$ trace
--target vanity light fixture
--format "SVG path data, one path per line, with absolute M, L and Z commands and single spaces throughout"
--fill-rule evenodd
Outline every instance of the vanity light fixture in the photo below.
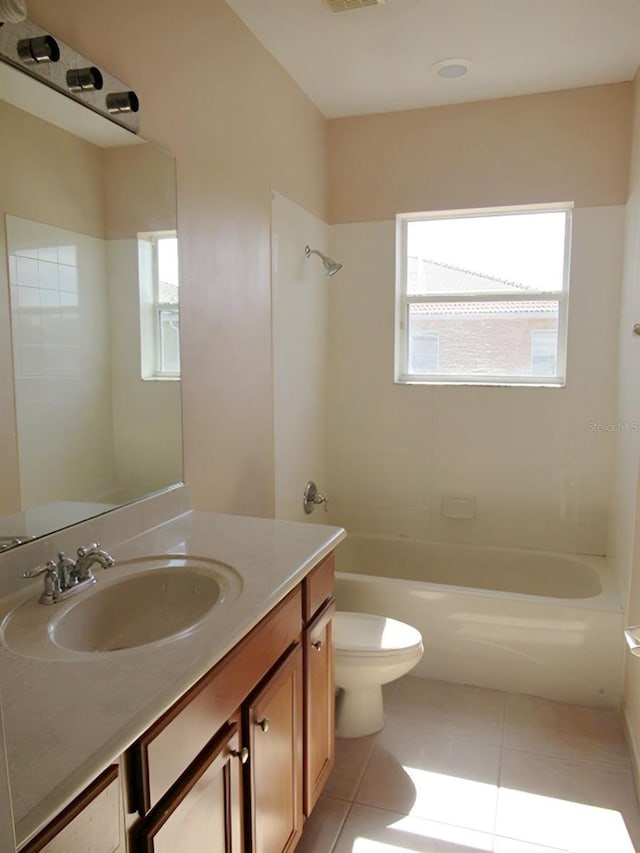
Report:
M 89 60 L 29 19 L 20 19 L 21 0 L 0 0 L 0 63 L 5 63 L 34 78 L 134 133 L 139 130 L 139 98 L 126 83 L 97 67 Z
M 311 254 L 316 254 L 321 258 L 327 277 L 330 277 L 334 275 L 342 268 L 342 264 L 325 255 L 321 252 L 310 248 L 308 244 L 305 248 L 305 255 L 308 259 Z
M 66 81 L 70 91 L 74 92 L 95 91 L 102 89 L 103 85 L 103 76 L 98 68 L 93 66 L 85 68 L 71 69 L 66 72 Z
M 58 62 L 60 58 L 60 49 L 56 40 L 49 35 L 39 37 L 22 39 L 17 43 L 17 52 L 20 59 L 25 63 L 29 64 L 51 62 Z
M 109 93 L 106 97 L 106 108 L 110 114 L 133 113 L 138 112 L 139 106 L 139 101 L 135 92 L 131 91 L 124 91 L 122 92 Z

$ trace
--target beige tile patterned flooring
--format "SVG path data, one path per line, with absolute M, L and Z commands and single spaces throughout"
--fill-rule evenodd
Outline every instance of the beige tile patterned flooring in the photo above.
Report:
M 640 850 L 640 814 L 620 718 L 615 711 L 564 704 L 528 696 L 407 677 L 385 688 L 386 725 L 381 733 L 366 738 L 337 740 L 336 764 L 321 798 L 306 827 L 296 853 L 453 853 L 633 853 Z

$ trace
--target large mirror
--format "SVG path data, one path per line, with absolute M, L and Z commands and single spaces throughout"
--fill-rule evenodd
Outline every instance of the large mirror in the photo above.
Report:
M 181 404 L 179 375 L 178 300 L 175 165 L 172 156 L 5 64 L 0 63 L 0 216 L 0 549 L 40 536 L 167 487 L 182 480 Z

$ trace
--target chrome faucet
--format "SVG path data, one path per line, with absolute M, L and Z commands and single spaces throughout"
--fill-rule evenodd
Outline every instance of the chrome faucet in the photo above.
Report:
M 96 579 L 92 571 L 92 565 L 97 564 L 106 569 L 114 565 L 114 559 L 109 553 L 100 547 L 99 543 L 95 543 L 87 547 L 78 547 L 76 560 L 69 559 L 60 551 L 57 561 L 50 560 L 43 566 L 24 572 L 22 576 L 29 579 L 44 575 L 44 590 L 39 600 L 42 604 L 51 605 L 63 600 L 95 583 Z
M 99 543 L 95 543 L 88 547 L 81 547 L 77 550 L 78 558 L 75 563 L 74 569 L 78 582 L 91 581 L 95 581 L 91 568 L 95 564 L 99 564 L 101 568 L 106 569 L 114 565 L 114 558 L 106 551 L 100 547 Z

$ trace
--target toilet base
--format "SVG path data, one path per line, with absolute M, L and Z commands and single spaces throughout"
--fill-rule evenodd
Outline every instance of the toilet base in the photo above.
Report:
M 379 731 L 383 728 L 384 720 L 382 689 L 381 685 L 375 685 L 366 687 L 343 689 L 337 698 L 336 719 L 336 736 L 347 738 L 362 737 Z

